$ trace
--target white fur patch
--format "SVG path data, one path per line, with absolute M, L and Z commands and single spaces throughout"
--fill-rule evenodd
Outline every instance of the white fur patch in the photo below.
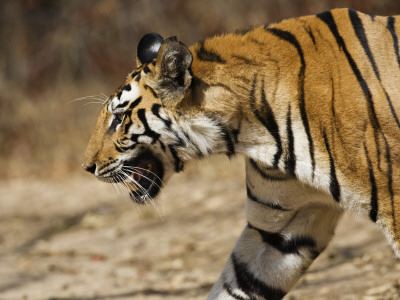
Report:
M 129 91 L 127 90 L 123 90 L 119 100 L 118 97 L 114 97 L 110 102 L 108 109 L 110 112 L 114 112 L 118 105 L 124 104 L 124 107 L 128 106 L 131 102 L 137 99 L 140 95 L 140 91 L 139 87 L 135 81 L 132 81 L 130 84 L 131 89 Z
M 131 102 L 132 101 L 137 99 L 140 95 L 140 90 L 136 82 L 134 82 L 134 81 L 130 83 L 131 89 L 130 91 L 125 90 L 123 91 L 120 99 L 120 103 L 123 103 L 127 101 Z
M 137 140 L 139 142 L 137 143 L 151 144 L 153 142 L 153 138 L 150 137 L 145 135 L 141 135 L 143 136 L 139 136 Z

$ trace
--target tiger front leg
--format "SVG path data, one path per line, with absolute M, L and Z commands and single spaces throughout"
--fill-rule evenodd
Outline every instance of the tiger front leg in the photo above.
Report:
M 282 299 L 295 284 L 317 256 L 326 248 L 334 233 L 335 228 L 342 213 L 339 207 L 324 204 L 310 203 L 300 208 L 294 209 L 287 209 L 268 206 L 249 198 L 247 202 L 247 209 L 248 223 L 237 243 L 218 281 L 207 299 L 231 299 L 242 300 L 265 299 Z

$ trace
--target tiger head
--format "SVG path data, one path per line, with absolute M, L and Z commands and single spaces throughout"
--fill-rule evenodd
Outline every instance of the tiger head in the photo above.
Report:
M 216 138 L 220 133 L 220 129 L 216 121 L 197 105 L 193 101 L 193 76 L 191 70 L 193 57 L 188 48 L 174 37 L 165 40 L 156 33 L 151 33 L 144 36 L 139 42 L 137 52 L 137 60 L 138 68 L 129 75 L 127 79 L 105 103 L 101 111 L 84 156 L 83 168 L 87 171 L 93 173 L 98 179 L 108 182 L 123 184 L 134 201 L 138 203 L 145 203 L 147 199 L 154 198 L 158 194 L 163 183 L 174 173 L 182 170 L 185 161 L 193 157 L 200 157 L 210 154 L 215 148 Z

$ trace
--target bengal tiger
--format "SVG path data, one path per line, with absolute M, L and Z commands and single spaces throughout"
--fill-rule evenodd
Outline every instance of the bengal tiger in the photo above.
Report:
M 261 26 L 209 38 L 188 47 L 174 37 L 164 39 L 156 33 L 147 34 L 139 42 L 137 52 L 137 68 L 103 105 L 84 157 L 83 168 L 104 181 L 124 184 L 134 202 L 145 203 L 159 194 L 161 185 L 174 173 L 182 171 L 187 161 L 222 153 L 230 157 L 240 153 L 245 156 L 247 195 L 246 211 L 247 223 L 208 299 L 282 299 L 318 255 L 327 247 L 342 213 L 346 210 L 368 218 L 382 229 L 396 254 L 400 258 L 400 188 L 397 184 L 400 178 L 400 63 L 399 43 L 400 17 L 369 16 L 351 9 L 335 9 L 317 15 L 294 18 L 267 26 Z

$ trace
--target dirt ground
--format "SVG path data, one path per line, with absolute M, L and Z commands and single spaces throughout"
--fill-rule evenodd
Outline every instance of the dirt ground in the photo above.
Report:
M 176 176 L 168 183 L 156 206 L 138 207 L 114 191 L 111 185 L 99 182 L 89 175 L 75 174 L 63 179 L 42 181 L 37 178 L 0 182 L 0 300 L 29 299 L 65 300 L 188 299 L 204 299 L 219 275 L 239 234 L 245 225 L 244 210 L 245 189 L 242 160 L 213 159 L 188 168 L 184 173 Z M 381 233 L 371 224 L 346 215 L 340 224 L 334 240 L 285 299 L 365 299 L 400 299 L 400 265 Z

